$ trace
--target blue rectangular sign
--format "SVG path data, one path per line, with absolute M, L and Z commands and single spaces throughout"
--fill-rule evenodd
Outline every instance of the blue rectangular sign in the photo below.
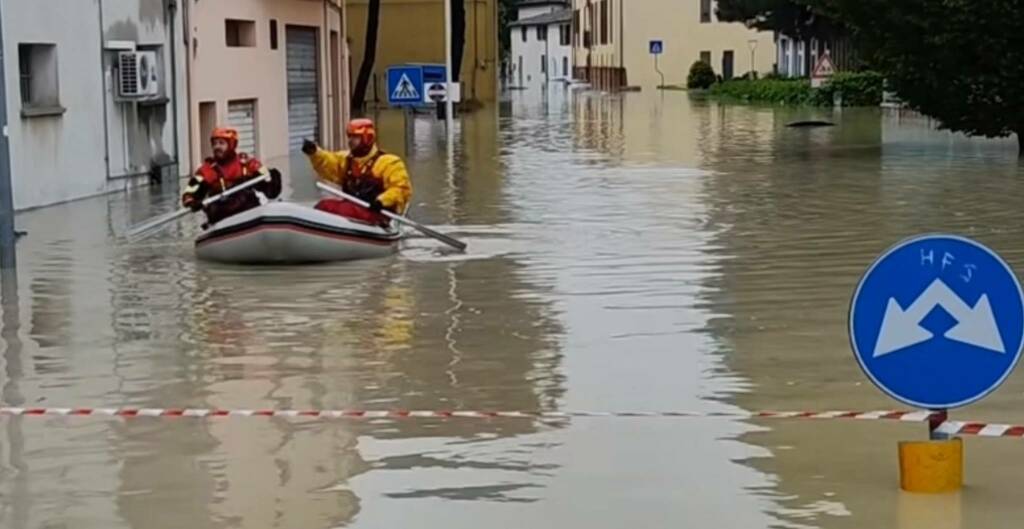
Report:
M 650 54 L 659 55 L 663 53 L 664 47 L 663 41 L 659 40 L 650 40 L 649 46 Z
M 387 72 L 387 91 L 389 104 L 396 106 L 417 105 L 423 103 L 423 68 L 418 66 L 395 66 L 389 68 Z

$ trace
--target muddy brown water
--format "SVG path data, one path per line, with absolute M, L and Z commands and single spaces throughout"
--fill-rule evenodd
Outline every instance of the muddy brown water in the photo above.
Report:
M 1019 269 L 1024 265 L 1020 212 L 1024 188 L 1013 142 L 971 140 L 934 130 L 926 120 L 873 110 L 819 111 L 717 105 L 678 93 L 612 95 L 518 92 L 500 107 L 463 118 L 451 162 L 445 154 L 443 126 L 426 117 L 418 119 L 406 143 L 401 113 L 379 115 L 386 147 L 407 157 L 417 185 L 413 216 L 470 243 L 468 255 L 450 255 L 429 239 L 412 238 L 394 259 L 292 268 L 252 268 L 196 262 L 189 243 L 197 228 L 188 220 L 139 245 L 121 239 L 127 225 L 173 207 L 173 190 L 136 191 L 21 214 L 17 275 L 4 276 L 2 393 L 4 405 L 361 409 L 648 410 L 876 409 L 898 407 L 869 384 L 850 354 L 844 326 L 849 297 L 861 273 L 875 256 L 902 237 L 928 231 L 951 231 L 987 242 Z M 925 437 L 925 426 L 877 422 L 744 421 L 731 419 L 420 420 L 372 421 L 0 418 L 0 528 L 252 528 L 417 527 L 458 528 L 785 527 L 1002 528 L 1024 516 L 1018 488 L 1024 446 L 1017 440 L 967 439 L 967 487 L 959 494 L 924 498 L 897 491 L 896 441 Z M 1016 373 L 997 393 L 953 416 L 1018 423 L 1024 421 L 1024 374 Z M 312 201 L 316 193 L 303 158 L 272 160 L 286 171 L 290 199 Z M 790 129 L 783 125 L 797 119 L 834 119 L 836 128 Z

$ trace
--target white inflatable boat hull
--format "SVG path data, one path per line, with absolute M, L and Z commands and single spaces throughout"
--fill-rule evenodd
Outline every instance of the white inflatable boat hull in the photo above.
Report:
M 392 255 L 398 248 L 400 233 L 317 210 L 307 206 L 284 202 L 272 202 L 223 220 L 206 230 L 197 238 L 195 246 L 197 257 L 201 260 L 224 263 L 251 264 L 301 264 L 376 258 Z

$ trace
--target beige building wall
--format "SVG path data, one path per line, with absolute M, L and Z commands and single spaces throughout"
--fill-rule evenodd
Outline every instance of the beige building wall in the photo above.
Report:
M 616 88 L 618 83 L 614 69 L 625 68 L 626 85 L 655 90 L 661 81 L 648 45 L 652 39 L 664 42 L 664 52 L 657 60 L 666 85 L 684 85 L 690 66 L 701 57 L 701 52 L 709 52 L 712 66 L 717 74 L 722 74 L 723 57 L 727 51 L 733 51 L 733 74 L 739 76 L 751 71 L 751 46 L 755 46 L 753 69 L 762 75 L 772 72 L 776 56 L 773 33 L 750 30 L 740 23 L 719 22 L 715 14 L 715 1 L 710 2 L 710 22 L 701 22 L 702 0 L 572 0 L 574 12 L 578 10 L 579 29 L 574 31 L 574 60 L 578 77 L 588 78 L 586 72 L 589 64 L 592 80 L 599 88 Z M 602 1 L 608 5 L 607 42 L 602 42 L 601 34 L 605 25 L 601 22 Z M 592 47 L 585 47 L 584 37 L 587 32 L 591 33 Z
M 187 0 L 192 49 L 190 55 L 190 128 L 193 157 L 192 165 L 198 165 L 207 151 L 211 105 L 218 124 L 227 124 L 229 101 L 256 100 L 257 156 L 266 159 L 289 155 L 288 85 L 287 80 L 287 27 L 292 26 L 315 28 L 317 32 L 319 115 L 319 134 L 322 145 L 338 148 L 343 137 L 344 123 L 348 119 L 349 91 L 344 0 L 227 0 L 205 1 Z M 227 19 L 254 21 L 254 45 L 250 47 L 227 47 Z M 277 20 L 277 50 L 271 47 L 271 20 Z
M 376 99 L 386 105 L 386 71 L 389 66 L 407 63 L 427 63 L 444 64 L 444 5 L 442 0 L 382 0 L 380 24 L 374 72 L 376 84 L 372 81 L 368 87 L 366 101 L 372 104 Z M 463 89 L 463 100 L 476 100 L 482 102 L 493 102 L 497 99 L 498 79 L 498 29 L 497 0 L 465 0 L 466 16 L 466 42 L 460 77 Z M 348 23 L 351 51 L 351 76 L 355 80 L 364 56 L 368 0 L 347 0 L 349 17 Z

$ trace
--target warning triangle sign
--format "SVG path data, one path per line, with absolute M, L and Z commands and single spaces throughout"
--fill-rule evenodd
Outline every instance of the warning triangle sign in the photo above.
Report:
M 822 78 L 831 77 L 835 72 L 835 67 L 828 52 L 825 52 L 819 59 L 815 65 L 812 73 L 812 77 L 817 78 Z
M 399 81 L 396 86 L 391 98 L 393 100 L 414 100 L 419 101 L 421 97 L 416 87 L 407 74 L 403 73 Z

